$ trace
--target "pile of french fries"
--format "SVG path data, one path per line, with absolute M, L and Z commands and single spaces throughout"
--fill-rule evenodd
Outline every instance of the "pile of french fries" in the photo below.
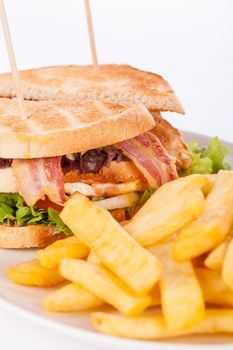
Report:
M 10 268 L 7 272 L 10 279 L 19 284 L 43 287 L 53 286 L 63 283 L 59 288 L 44 298 L 42 304 L 44 309 L 51 312 L 69 312 L 91 310 L 91 320 L 96 330 L 103 333 L 125 337 L 151 340 L 191 334 L 210 333 L 233 333 L 233 171 L 220 171 L 216 176 L 192 175 L 167 183 L 158 189 L 130 221 L 120 224 L 113 219 L 109 212 L 97 206 L 87 198 L 77 193 L 71 196 L 61 214 L 61 218 L 75 235 L 56 242 L 45 249 L 38 251 L 36 259 Z M 113 307 L 113 312 L 101 312 L 101 306 L 107 304 Z

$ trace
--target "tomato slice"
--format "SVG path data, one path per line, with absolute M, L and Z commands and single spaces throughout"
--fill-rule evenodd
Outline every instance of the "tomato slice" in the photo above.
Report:
M 47 198 L 45 200 L 41 200 L 37 201 L 38 202 L 34 205 L 38 208 L 47 210 L 49 208 L 56 209 L 54 210 L 60 211 L 64 208 L 63 207 L 51 201 Z

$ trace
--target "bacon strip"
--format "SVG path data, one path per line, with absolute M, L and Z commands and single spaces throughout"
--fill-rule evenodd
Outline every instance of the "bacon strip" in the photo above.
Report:
M 116 147 L 120 148 L 126 156 L 132 160 L 137 168 L 141 171 L 151 187 L 155 189 L 159 187 L 165 183 L 170 181 L 178 177 L 175 162 L 162 145 L 157 136 L 150 132 L 148 132 L 133 138 L 116 144 Z
M 190 167 L 192 163 L 192 159 L 188 152 L 187 147 L 179 131 L 175 128 L 167 121 L 162 117 L 160 113 L 156 112 L 151 112 L 156 122 L 156 124 L 154 128 L 149 131 L 154 134 L 158 137 L 163 147 L 167 150 L 170 155 L 176 158 L 176 163 L 177 167 L 182 169 L 186 169 Z
M 61 157 L 46 157 L 48 158 L 28 159 L 14 159 L 12 164 L 12 168 L 14 176 L 16 180 L 16 186 L 19 192 L 23 197 L 27 205 L 31 206 L 41 199 L 44 201 L 46 194 L 51 201 L 61 204 L 65 201 L 64 181 L 64 177 L 61 166 Z

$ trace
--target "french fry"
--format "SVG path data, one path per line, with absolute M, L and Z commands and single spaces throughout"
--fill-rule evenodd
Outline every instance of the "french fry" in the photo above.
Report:
M 40 265 L 39 261 L 35 259 L 30 261 L 18 264 L 12 267 L 7 270 L 7 274 L 10 279 L 17 284 L 29 286 L 47 287 L 51 287 L 57 285 L 65 280 L 59 273 L 58 268 L 48 269 L 45 268 Z
M 226 253 L 229 244 L 233 237 L 233 230 L 231 230 L 224 241 L 218 246 L 209 253 L 204 262 L 204 265 L 208 268 L 212 270 L 220 271 L 222 269 L 223 263 Z
M 229 232 L 233 222 L 233 172 L 223 170 L 218 173 L 216 181 L 211 191 L 206 200 L 206 208 L 204 214 L 196 220 L 192 222 L 181 230 L 181 232 L 174 247 L 173 254 L 174 258 L 178 261 L 184 261 L 198 256 L 214 248 L 222 242 Z
M 152 298 L 151 306 L 157 306 L 161 305 L 161 295 L 160 288 L 158 284 L 156 284 L 156 285 L 152 290 L 150 293 L 150 295 Z
M 161 305 L 161 296 L 160 289 L 158 285 L 159 284 L 156 284 L 151 291 L 149 295 L 150 295 L 152 299 L 151 306 L 156 306 Z M 97 255 L 92 251 L 91 250 L 88 256 L 87 261 L 90 263 L 95 264 L 100 266 L 101 265 L 101 261 Z
M 229 242 L 228 244 L 227 240 L 226 240 L 222 242 L 222 243 L 212 250 L 206 258 L 204 262 L 204 265 L 208 268 L 212 270 L 219 271 L 222 269 L 223 262 L 226 252 Z
M 206 176 L 196 175 L 192 175 L 187 177 L 181 178 L 168 183 L 159 188 L 126 225 L 124 225 L 125 230 L 131 234 L 142 246 L 150 246 L 174 233 L 193 220 L 199 217 L 204 212 L 205 204 L 204 196 L 201 189 L 209 185 L 210 182 Z
M 97 206 L 87 198 L 75 192 L 66 203 L 60 215 L 64 222 L 72 231 L 76 235 L 94 251 L 105 265 L 128 285 L 135 292 L 142 295 L 146 295 L 152 288 L 158 280 L 161 269 L 161 264 L 155 257 L 142 247 L 131 237 L 124 230 L 117 221 L 113 219 L 110 213 L 106 210 Z
M 204 264 L 204 262 L 206 258 L 206 254 L 202 255 L 201 255 L 193 259 L 192 260 L 192 264 L 195 270 L 196 267 L 197 268 L 206 266 Z
M 91 320 L 93 325 L 96 330 L 102 333 L 122 337 L 139 339 L 150 340 L 155 340 L 177 336 L 185 335 L 198 334 L 233 333 L 233 310 L 227 309 L 210 309 L 206 311 L 206 317 L 197 325 L 188 329 L 172 330 L 168 328 L 162 315 L 144 315 L 130 318 L 114 314 L 101 312 L 96 312 L 91 314 Z
M 204 296 L 206 302 L 215 305 L 223 306 L 228 307 L 232 307 L 233 305 L 233 291 L 226 285 L 222 279 L 221 274 L 219 271 L 210 270 L 205 268 L 199 268 L 195 270 L 195 271 L 201 286 Z
M 151 291 L 149 295 L 150 295 L 152 299 L 151 306 L 156 306 L 161 305 L 161 296 L 160 289 L 158 285 L 159 284 L 156 284 Z M 100 266 L 101 265 L 101 261 L 97 255 L 92 251 L 91 250 L 88 256 L 87 261 L 90 263 L 95 264 Z
M 71 283 L 51 293 L 43 299 L 42 304 L 44 309 L 48 311 L 55 312 L 64 312 L 83 311 L 95 308 L 105 303 L 93 294 L 79 285 L 75 283 Z
M 50 269 L 58 266 L 60 262 L 63 257 L 80 258 L 85 258 L 89 252 L 89 248 L 75 236 L 70 237 L 56 241 L 44 249 L 37 252 L 37 257 L 41 264 L 43 266 Z
M 227 249 L 223 263 L 222 274 L 223 281 L 224 281 L 229 288 L 233 289 L 233 239 L 232 239 L 229 244 L 227 248 Z
M 151 306 L 156 306 L 161 305 L 161 295 L 160 290 L 158 284 L 156 284 L 151 291 L 149 295 L 150 295 L 152 299 Z M 97 255 L 92 251 L 90 251 L 90 252 L 87 259 L 88 262 L 97 265 L 101 266 L 101 261 Z
M 205 176 L 207 176 L 210 182 L 210 186 L 207 188 L 206 195 L 208 194 L 214 185 L 216 181 L 217 177 L 217 174 L 205 174 Z
M 89 255 L 88 256 L 87 261 L 93 264 L 100 265 L 101 265 L 101 261 L 97 255 L 94 251 L 90 251 Z
M 166 322 L 169 329 L 173 330 L 178 329 L 185 329 L 190 327 L 199 322 L 204 318 L 205 310 L 204 297 L 199 283 L 195 274 L 194 269 L 190 261 L 182 262 L 184 263 L 177 263 L 172 256 L 172 246 L 173 242 L 166 242 L 164 243 L 150 248 L 150 251 L 157 256 L 162 263 L 162 273 L 160 279 L 161 301 L 163 314 Z
M 64 258 L 60 264 L 60 272 L 63 277 L 71 281 L 79 284 L 86 289 L 118 310 L 124 314 L 129 315 L 137 315 L 147 308 L 152 302 L 152 298 L 149 296 L 136 296 L 118 277 L 114 275 L 104 267 L 95 265 L 82 260 L 68 258 Z

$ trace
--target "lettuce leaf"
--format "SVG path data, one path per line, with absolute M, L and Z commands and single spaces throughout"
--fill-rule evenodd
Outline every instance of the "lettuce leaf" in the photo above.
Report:
M 48 211 L 48 226 L 55 226 L 56 228 L 56 232 L 63 232 L 68 236 L 69 236 L 73 235 L 72 231 L 67 227 L 60 217 L 58 211 L 51 208 L 49 208 Z
M 224 158 L 229 152 L 227 147 L 222 144 L 218 137 L 214 137 L 209 143 L 208 147 L 200 147 L 197 141 L 191 141 L 188 145 L 188 149 L 190 154 L 192 158 L 192 164 L 190 168 L 184 171 L 183 171 L 178 175 L 183 176 L 193 174 L 213 174 L 217 173 L 221 169 L 227 170 L 231 169 L 230 164 L 224 162 Z
M 149 188 L 145 190 L 142 195 L 140 199 L 139 200 L 138 204 L 144 204 L 152 195 L 155 191 L 153 188 Z
M 130 216 L 132 217 L 139 208 L 150 198 L 155 191 L 153 188 L 147 188 L 142 194 L 139 200 L 138 200 L 129 208 L 128 209 Z
M 59 211 L 49 208 L 48 210 L 40 209 L 35 206 L 30 207 L 26 205 L 22 196 L 16 193 L 12 194 L 6 194 L 0 193 L 0 223 L 3 225 L 10 225 L 23 226 L 30 225 L 39 224 L 47 226 L 53 226 L 55 230 L 55 233 L 63 232 L 67 235 L 72 235 L 72 233 L 68 227 L 64 223 L 61 219 L 59 215 Z

